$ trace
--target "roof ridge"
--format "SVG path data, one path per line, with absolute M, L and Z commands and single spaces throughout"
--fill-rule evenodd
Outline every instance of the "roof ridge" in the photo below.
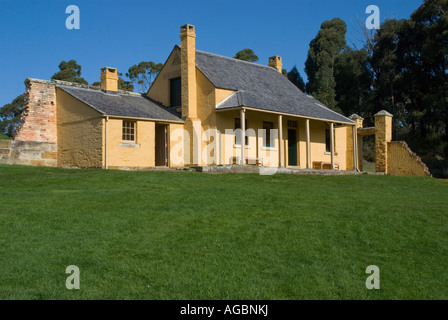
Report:
M 87 90 L 95 92 L 100 92 L 107 95 L 125 95 L 139 97 L 139 96 L 143 96 L 143 94 L 119 89 L 118 91 L 107 91 L 103 90 L 99 87 L 89 85 L 88 87 L 84 85 L 84 86 L 73 85 L 67 84 L 68 82 L 63 81 L 63 83 L 57 82 L 54 84 L 58 87 L 69 87 L 75 89 Z
M 278 71 L 277 71 L 272 67 L 252 62 L 241 60 L 234 58 L 229 57 L 222 55 L 212 53 L 200 50 L 196 50 L 196 52 L 207 54 L 230 60 L 235 61 L 233 62 L 244 63 L 252 66 L 263 67 L 261 68 L 271 69 L 277 72 L 278 74 Z
M 74 88 L 79 89 L 84 89 L 94 91 L 100 91 L 106 94 L 110 93 L 115 92 L 118 94 L 136 96 L 140 96 L 144 94 L 119 89 L 116 91 L 106 91 L 97 86 L 93 86 L 93 85 L 74 82 L 70 82 L 61 80 L 45 80 L 43 79 L 29 78 L 30 77 L 26 78 L 25 83 L 28 82 L 34 82 L 53 85 L 57 87 L 61 87 L 62 86 Z

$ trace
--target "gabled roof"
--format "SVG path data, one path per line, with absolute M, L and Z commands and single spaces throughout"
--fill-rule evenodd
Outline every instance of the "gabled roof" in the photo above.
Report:
M 355 124 L 353 121 L 333 111 L 326 107 L 320 102 L 312 97 L 306 95 L 302 92 L 283 75 L 273 68 L 253 63 L 196 50 L 196 67 L 212 82 L 215 87 L 225 89 L 236 90 L 234 94 L 217 106 L 217 109 L 226 109 L 244 106 L 259 109 L 284 113 L 294 115 L 351 124 Z
M 176 112 L 176 107 L 164 107 L 159 104 L 140 94 L 130 93 L 131 94 L 116 92 L 104 92 L 100 90 L 78 87 L 62 85 L 56 85 L 60 89 L 104 115 L 151 119 L 182 122 L 182 120 L 179 113 Z

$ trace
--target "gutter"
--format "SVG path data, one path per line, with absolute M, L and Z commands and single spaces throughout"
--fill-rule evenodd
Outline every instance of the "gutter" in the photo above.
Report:
M 356 124 L 354 121 L 350 120 L 350 122 L 346 122 L 327 119 L 311 117 L 309 116 L 304 116 L 293 114 L 282 112 L 268 110 L 255 108 L 246 106 L 237 106 L 239 107 L 234 107 L 218 109 L 214 108 L 214 112 L 223 112 L 235 110 L 239 110 L 242 108 L 249 110 L 268 113 L 288 116 L 305 119 L 315 120 L 320 121 L 331 122 L 340 124 L 345 125 L 355 126 Z
M 103 114 L 103 117 L 118 119 L 127 119 L 139 121 L 149 121 L 163 123 L 172 123 L 185 124 L 185 121 L 181 120 L 175 120 L 157 119 L 153 118 L 133 117 L 126 116 L 112 115 L 107 115 Z

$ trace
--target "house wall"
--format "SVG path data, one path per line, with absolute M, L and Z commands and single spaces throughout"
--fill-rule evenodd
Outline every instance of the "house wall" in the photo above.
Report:
M 108 118 L 107 127 L 107 162 L 108 168 L 119 168 L 123 167 L 130 168 L 136 168 L 155 167 L 155 122 L 151 121 L 136 121 L 136 144 L 123 143 L 122 138 L 122 133 L 123 119 Z M 104 126 L 104 136 L 106 136 L 106 126 Z M 106 139 L 102 139 L 105 146 L 106 146 Z
M 185 165 L 183 153 L 183 148 L 186 144 L 184 142 L 186 138 L 184 135 L 184 124 L 173 124 L 173 123 L 169 125 L 169 167 L 182 167 Z
M 216 103 L 216 90 L 218 93 L 219 97 L 226 97 L 234 91 L 228 90 L 222 90 L 216 89 L 212 83 L 195 67 L 196 79 L 196 105 L 188 103 L 189 114 L 194 116 L 187 117 L 185 121 L 185 125 L 181 125 L 186 132 L 185 133 L 183 149 L 185 158 L 183 162 L 184 165 L 216 165 L 218 161 L 213 161 L 209 163 L 204 158 L 203 153 L 207 152 L 207 147 L 209 143 L 203 139 L 208 129 L 217 129 L 217 123 L 216 115 L 214 111 Z M 170 131 L 181 128 L 179 125 L 172 125 Z M 176 139 L 170 142 L 170 146 L 176 145 L 179 141 Z M 214 151 L 211 151 L 210 156 L 215 157 Z M 177 154 L 177 148 L 174 152 Z
M 353 148 L 353 131 L 352 126 L 347 126 L 346 129 L 346 170 L 354 170 Z
M 201 122 L 201 149 L 198 155 L 201 159 L 201 164 L 207 165 L 207 162 L 203 154 L 207 154 L 211 157 L 218 157 L 214 153 L 218 151 L 216 148 L 207 147 L 209 143 L 203 139 L 208 129 L 217 129 L 217 117 L 214 111 L 216 104 L 216 91 L 214 86 L 203 74 L 203 73 L 196 68 L 196 79 L 197 83 L 196 92 L 197 105 L 196 116 Z M 208 164 L 208 165 L 217 165 L 217 159 Z M 209 152 L 205 149 L 210 148 Z
M 354 147 L 353 140 L 353 127 L 351 126 L 347 126 L 345 127 L 346 131 L 346 170 L 354 170 L 354 154 L 353 145 Z M 358 169 L 362 171 L 363 169 L 363 136 L 365 135 L 362 135 L 357 132 L 357 163 Z
M 255 136 L 248 135 L 248 143 L 245 147 L 245 154 L 246 158 L 263 158 L 264 160 L 263 166 L 278 167 L 278 141 L 274 139 L 274 145 L 269 148 L 263 147 L 263 142 L 262 137 L 258 137 L 258 130 L 263 128 L 263 121 L 269 121 L 274 123 L 274 129 L 278 129 L 278 119 L 275 115 L 267 113 L 246 110 L 247 128 L 245 129 L 253 129 L 255 132 Z M 235 134 L 226 134 L 226 129 L 234 130 L 235 118 L 240 118 L 240 110 L 235 110 L 233 111 L 223 112 L 219 113 L 218 129 L 222 133 L 221 144 L 221 160 L 223 164 L 231 164 L 233 161 L 232 157 L 240 158 L 241 152 L 241 145 L 235 145 Z M 264 153 L 264 158 L 260 155 Z
M 215 105 L 216 105 L 221 102 L 227 98 L 236 91 L 233 90 L 216 88 L 215 91 Z
M 180 50 L 176 47 L 172 52 L 165 63 L 163 69 L 161 70 L 147 94 L 148 97 L 160 103 L 165 106 L 170 106 L 170 79 L 177 78 L 181 76 L 181 69 Z
M 240 118 L 240 110 L 224 112 L 218 113 L 218 129 L 222 133 L 221 142 L 221 163 L 230 165 L 231 161 L 228 156 L 235 157 L 240 157 L 241 147 L 234 144 L 235 139 L 233 134 L 225 134 L 225 129 L 234 129 L 234 118 Z M 287 124 L 288 120 L 296 121 L 298 125 L 297 129 L 297 164 L 302 168 L 306 168 L 306 136 L 305 119 L 301 119 L 293 117 L 283 116 L 282 121 L 283 149 L 282 166 L 287 166 L 288 160 L 288 128 Z M 329 126 L 324 122 L 310 120 L 311 162 L 318 161 L 331 162 L 331 154 L 326 152 L 325 141 L 325 129 Z M 274 140 L 274 146 L 269 148 L 263 147 L 263 141 L 262 137 L 249 137 L 245 152 L 246 157 L 251 158 L 263 158 L 261 153 L 265 153 L 264 166 L 278 167 L 278 140 Z M 273 122 L 274 129 L 278 129 L 278 115 L 269 113 L 246 110 L 246 114 L 247 124 L 249 129 L 254 129 L 256 135 L 258 135 L 258 130 L 263 129 L 263 121 Z M 337 127 L 335 130 L 335 162 L 339 163 L 341 171 L 346 169 L 346 149 L 347 140 L 345 127 Z M 230 146 L 231 150 L 227 151 Z
M 101 114 L 82 102 L 76 99 L 61 89 L 57 89 L 57 97 L 58 111 L 57 115 L 58 149 L 58 166 L 93 167 L 103 167 L 103 159 L 102 136 L 103 126 Z
M 327 122 L 314 120 L 310 120 L 310 152 L 311 162 L 310 164 L 313 168 L 313 162 L 318 161 L 322 161 L 327 163 L 331 163 L 331 153 L 326 151 L 325 134 L 325 130 L 330 128 Z M 339 163 L 340 170 L 346 170 L 346 159 L 347 145 L 346 127 L 336 127 L 334 135 L 335 143 L 335 155 L 334 159 L 335 163 Z M 298 124 L 299 126 L 299 137 L 300 159 L 299 163 L 302 168 L 306 168 L 307 155 L 306 152 L 306 119 L 300 119 Z M 329 169 L 328 164 L 323 168 Z
M 346 137 L 347 127 L 345 126 L 341 126 L 343 127 L 339 127 L 335 128 L 335 153 L 338 153 L 335 157 L 335 162 L 339 162 L 340 170 L 349 170 L 348 166 L 347 165 L 347 135 Z M 330 162 L 331 160 L 331 154 L 330 156 Z

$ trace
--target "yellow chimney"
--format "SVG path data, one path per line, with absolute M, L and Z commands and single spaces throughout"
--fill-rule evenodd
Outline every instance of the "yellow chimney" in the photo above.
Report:
M 348 118 L 352 120 L 356 123 L 356 128 L 363 128 L 363 120 L 364 120 L 363 118 L 356 114 L 353 114 Z
M 188 117 L 192 118 L 196 118 L 197 114 L 196 113 L 197 100 L 196 93 L 196 74 L 195 51 L 196 53 L 195 40 L 196 36 L 195 31 L 195 26 L 187 24 L 181 27 L 180 37 L 181 41 L 181 91 L 182 117 L 184 118 Z
M 106 67 L 101 69 L 101 78 L 100 76 L 101 82 L 101 88 L 102 90 L 111 91 L 118 91 L 118 73 L 116 68 L 115 68 Z
M 282 58 L 279 56 L 274 56 L 269 58 L 269 62 L 268 66 L 275 68 L 278 72 L 282 73 Z
M 388 173 L 388 143 L 392 141 L 392 121 L 393 115 L 384 110 L 383 110 L 374 115 L 375 121 L 375 152 L 376 156 L 375 160 L 376 170 L 378 172 L 383 172 Z

